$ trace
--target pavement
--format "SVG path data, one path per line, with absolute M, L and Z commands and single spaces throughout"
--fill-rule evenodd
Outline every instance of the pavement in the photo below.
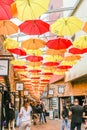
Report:
M 61 120 L 59 119 L 47 119 L 47 123 L 39 124 L 38 122 L 37 125 L 33 125 L 32 123 L 31 128 L 31 130 L 61 130 Z M 85 130 L 85 129 L 82 124 L 82 129 L 80 130 Z M 17 128 L 15 128 L 15 130 L 20 130 Z M 5 130 L 7 130 L 6 128 Z M 11 130 L 12 130 L 12 129 L 11 128 Z M 65 130 L 66 130 L 66 129 L 65 128 Z

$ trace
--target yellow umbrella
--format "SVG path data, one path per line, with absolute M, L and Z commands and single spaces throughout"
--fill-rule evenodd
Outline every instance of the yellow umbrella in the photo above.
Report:
M 57 55 L 51 56 L 53 55 L 49 55 L 45 57 L 44 60 L 47 61 L 54 62 L 63 60 L 63 57 L 59 55 Z
M 62 65 L 67 65 L 71 66 L 76 64 L 77 63 L 76 59 L 75 61 L 63 61 L 59 64 Z
M 83 36 L 82 36 L 78 38 L 78 39 L 73 42 L 73 46 L 77 48 L 82 49 L 87 48 L 87 35 Z
M 51 32 L 57 35 L 62 36 L 67 35 L 65 36 L 72 35 L 76 32 L 80 30 L 81 30 L 83 22 L 79 19 L 74 16 L 70 16 L 72 17 L 62 18 L 59 19 L 51 25 Z
M 42 64 L 42 62 L 28 62 L 27 65 L 35 67 L 33 66 L 41 66 Z
M 28 54 L 38 56 L 40 56 L 44 53 L 42 51 L 38 49 L 39 50 L 29 50 L 24 48 L 25 52 Z
M 19 44 L 18 42 L 10 38 L 8 38 L 4 41 L 3 45 L 5 50 L 6 49 L 7 51 L 7 49 L 11 49 L 18 48 Z
M 16 5 L 18 14 L 18 19 L 22 20 L 26 20 L 35 19 L 37 18 L 47 11 L 49 2 L 51 1 L 49 0 L 15 0 Z
M 16 65 L 21 66 L 26 65 L 26 61 L 25 60 L 21 60 L 15 59 L 16 60 L 12 60 L 9 62 L 13 65 Z
M 66 69 L 58 69 L 53 73 L 56 75 L 64 75 L 66 71 Z

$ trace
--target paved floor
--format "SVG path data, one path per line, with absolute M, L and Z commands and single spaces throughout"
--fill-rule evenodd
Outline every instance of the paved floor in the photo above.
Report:
M 47 123 L 41 124 L 38 123 L 37 125 L 33 125 L 31 126 L 31 130 L 61 130 L 61 120 L 58 119 L 54 120 L 47 119 Z M 83 126 L 82 125 L 82 129 L 80 130 L 85 130 Z M 15 129 L 18 130 L 18 128 Z M 7 130 L 6 128 L 5 130 Z

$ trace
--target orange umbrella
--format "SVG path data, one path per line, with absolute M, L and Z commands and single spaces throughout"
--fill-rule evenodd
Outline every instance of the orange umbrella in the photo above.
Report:
M 18 26 L 16 25 L 12 22 L 8 20 L 3 20 L 1 21 L 0 22 L 0 35 L 10 35 L 18 32 Z
M 82 30 L 87 33 L 87 22 L 85 22 L 83 27 Z
M 78 60 L 82 57 L 78 55 L 70 55 L 72 56 L 67 56 L 63 58 L 63 60 L 68 61 Z
M 30 66 L 34 66 L 32 67 L 37 66 L 41 66 L 42 64 L 42 62 L 29 62 L 28 65 Z
M 66 51 L 66 49 L 57 50 L 53 49 L 47 49 L 46 54 L 51 55 L 61 55 L 65 53 Z
M 22 42 L 21 46 L 26 49 L 31 49 L 35 50 L 45 46 L 46 42 L 40 39 L 36 39 L 33 38 L 29 39 L 25 41 Z

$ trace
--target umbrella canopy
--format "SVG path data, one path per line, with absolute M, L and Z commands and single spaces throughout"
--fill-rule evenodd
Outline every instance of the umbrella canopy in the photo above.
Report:
M 10 35 L 18 32 L 18 26 L 16 25 L 12 22 L 8 20 L 3 20 L 1 21 L 0 22 L 0 35 Z
M 22 42 L 21 46 L 26 49 L 30 49 L 35 50 L 45 46 L 46 42 L 40 39 L 33 39 L 35 38 L 31 39 L 33 38 L 29 39 L 25 41 Z
M 10 63 L 14 65 L 21 66 L 26 65 L 26 61 L 24 60 L 20 60 L 14 59 L 16 60 L 11 60 Z
M 19 44 L 18 42 L 10 38 L 8 38 L 4 41 L 3 46 L 5 47 L 3 48 L 7 50 L 8 49 L 18 48 Z
M 63 57 L 59 55 L 53 55 L 55 56 L 49 55 L 45 57 L 44 60 L 47 61 L 51 62 L 55 62 L 63 60 Z
M 48 48 L 58 50 L 65 49 L 72 45 L 72 42 L 70 40 L 63 38 L 56 38 L 58 39 L 53 39 L 48 41 L 46 44 Z
M 14 54 L 16 54 L 22 56 L 26 56 L 26 53 L 23 49 L 19 48 L 16 48 L 12 49 L 8 49 L 8 51 Z
M 28 67 L 24 66 L 20 66 L 14 65 L 13 68 L 16 69 L 26 69 Z
M 83 27 L 82 30 L 87 33 L 87 22 L 85 22 Z
M 29 20 L 32 19 L 30 20 L 38 18 L 39 16 L 47 11 L 49 2 L 51 1 L 49 0 L 32 0 L 34 1 L 30 0 L 15 0 L 16 5 L 18 13 L 18 17 L 17 15 L 18 19 L 23 20 Z
M 33 62 L 39 62 L 43 60 L 43 57 L 39 56 L 28 56 L 27 55 L 26 60 Z
M 74 48 L 70 48 L 69 51 L 68 49 L 69 53 L 76 54 L 82 54 L 87 53 L 87 48 L 81 49 L 73 47 Z
M 61 69 L 65 69 L 63 70 L 67 69 L 65 70 L 72 68 L 72 66 L 66 65 L 60 65 L 56 68 Z
M 87 34 L 86 36 L 82 36 L 77 39 L 73 42 L 73 46 L 77 48 L 82 49 L 87 48 Z
M 57 55 L 63 55 L 66 51 L 66 49 L 57 50 L 53 49 L 47 49 L 46 52 L 46 54 L 50 55 L 54 55 L 52 56 Z
M 57 62 L 46 62 L 42 64 L 45 66 L 56 66 L 60 64 Z
M 81 30 L 83 23 L 82 21 L 74 16 L 70 16 L 72 17 L 62 18 L 59 19 L 51 25 L 51 31 L 55 34 L 61 36 L 67 35 L 66 36 L 68 35 L 72 35 L 76 32 L 80 30 Z
M 30 55 L 40 56 L 44 53 L 42 51 L 38 49 L 39 50 L 29 50 L 24 48 L 24 49 L 26 52 L 26 53 Z
M 13 1 L 14 0 L 0 0 L 0 20 L 8 20 L 12 18 L 12 15 L 10 6 Z
M 41 66 L 42 64 L 42 62 L 29 62 L 28 65 L 30 66 L 34 66 L 32 67 L 37 66 Z
M 41 20 L 30 20 L 23 22 L 20 26 L 19 24 L 20 31 L 26 34 L 33 35 L 40 35 L 45 33 L 49 31 L 49 27 L 51 26 L 47 23 Z
M 63 60 L 68 61 L 78 60 L 82 57 L 78 55 L 69 55 L 71 56 L 67 56 L 63 58 Z

